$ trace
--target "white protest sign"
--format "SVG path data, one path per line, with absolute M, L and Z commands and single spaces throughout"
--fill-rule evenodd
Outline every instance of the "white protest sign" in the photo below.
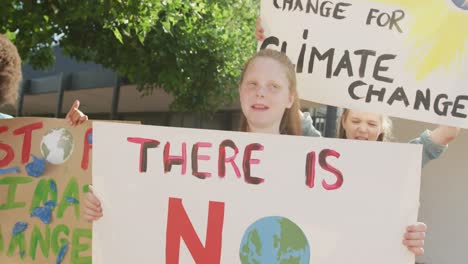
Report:
M 266 38 L 258 47 L 281 50 L 287 54 L 296 66 L 300 98 L 329 105 L 380 113 L 410 119 L 468 128 L 468 1 L 460 0 L 429 0 L 423 1 L 385 0 L 326 1 L 320 0 L 261 0 L 261 16 Z
M 414 263 L 414 257 L 402 243 L 405 227 L 416 222 L 418 205 L 421 159 L 421 146 L 415 145 L 314 138 L 148 126 L 141 126 L 95 122 L 93 126 L 93 185 L 102 202 L 104 217 L 93 224 L 93 263 L 169 263 L 280 263 L 287 259 L 296 263 L 356 263 L 407 264 Z

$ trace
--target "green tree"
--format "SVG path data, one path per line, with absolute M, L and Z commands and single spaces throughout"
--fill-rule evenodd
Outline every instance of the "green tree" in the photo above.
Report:
M 259 8 L 258 1 L 254 0 L 102 0 L 60 0 L 2 1 L 0 12 L 0 32 L 7 33 L 15 42 L 23 59 L 37 68 L 47 68 L 53 63 L 52 46 L 59 45 L 67 55 L 81 61 L 92 61 L 116 71 L 119 75 L 128 77 L 130 81 L 137 84 L 143 95 L 149 94 L 156 88 L 160 87 L 175 97 L 171 109 L 179 111 L 212 112 L 237 95 L 237 82 L 243 64 L 248 57 L 255 52 L 254 27 Z

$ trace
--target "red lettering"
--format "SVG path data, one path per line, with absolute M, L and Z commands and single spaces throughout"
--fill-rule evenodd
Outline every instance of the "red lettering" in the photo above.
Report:
M 179 264 L 180 244 L 180 240 L 183 239 L 195 262 L 199 264 L 215 264 L 220 263 L 222 244 L 222 236 L 224 216 L 224 203 L 220 202 L 209 202 L 208 219 L 205 246 L 203 246 L 183 206 L 181 199 L 173 198 L 169 198 L 168 214 L 166 234 L 166 264 Z
M 251 176 L 251 164 L 259 164 L 261 160 L 257 159 L 252 159 L 251 156 L 252 155 L 252 151 L 263 151 L 264 148 L 263 145 L 256 143 L 252 143 L 254 144 L 247 145 L 244 152 L 243 162 L 244 178 L 247 183 L 252 184 L 259 184 L 264 182 L 264 178 L 255 177 Z
M 198 142 L 193 145 L 191 159 L 192 157 L 192 175 L 193 175 L 201 179 L 204 179 L 208 177 L 211 177 L 211 173 L 207 172 L 199 172 L 198 169 L 198 160 L 204 160 L 206 161 L 210 160 L 210 156 L 204 155 L 198 155 L 199 148 L 203 147 L 208 148 L 212 147 L 212 144 L 207 142 Z
M 128 137 L 127 140 L 128 142 L 135 143 L 140 145 L 139 168 L 140 173 L 141 172 L 146 172 L 147 168 L 147 149 L 150 148 L 156 148 L 161 143 L 158 141 L 153 139 L 149 139 L 136 137 Z
M 14 157 L 15 157 L 13 148 L 10 145 L 3 143 L 0 142 L 0 150 L 3 150 L 5 153 L 0 161 L 0 168 L 8 166 L 11 161 L 13 161 Z M 6 126 L 1 126 L 0 129 L 0 133 L 2 133 L 8 131 L 8 127 Z
M 92 143 L 88 140 L 92 135 L 92 128 L 90 128 L 85 132 L 84 139 L 83 148 L 83 152 L 81 164 L 81 168 L 85 170 L 88 168 L 89 164 L 89 158 L 90 152 L 92 148 Z
M 343 174 L 339 170 L 327 163 L 327 157 L 332 156 L 337 158 L 341 157 L 339 153 L 333 150 L 329 149 L 325 149 L 320 152 L 319 157 L 319 163 L 322 168 L 323 169 L 335 175 L 337 179 L 335 183 L 331 184 L 327 184 L 325 180 L 322 181 L 322 186 L 327 190 L 333 190 L 337 189 L 341 187 L 343 183 Z
M 15 135 L 19 135 L 24 134 L 22 149 L 22 162 L 23 164 L 28 162 L 29 161 L 31 149 L 32 133 L 33 130 L 41 129 L 43 127 L 43 123 L 42 122 L 38 122 L 36 123 L 30 124 L 17 129 L 13 131 L 14 136 Z
M 315 175 L 316 157 L 316 153 L 315 152 L 311 152 L 307 154 L 306 163 L 306 185 L 311 188 L 313 188 L 314 187 Z
M 186 142 L 182 143 L 182 155 L 180 156 L 175 156 L 169 155 L 170 149 L 170 142 L 167 142 L 164 147 L 164 169 L 165 173 L 171 171 L 172 165 L 182 165 L 181 174 L 185 176 L 186 170 Z
M 220 144 L 219 149 L 218 171 L 219 178 L 220 177 L 225 177 L 226 173 L 226 163 L 230 163 L 237 177 L 240 178 L 241 176 L 239 169 L 235 162 L 235 159 L 239 151 L 237 147 L 233 141 L 231 140 L 225 140 Z M 234 151 L 234 155 L 230 156 L 231 157 L 226 157 L 226 147 L 230 147 Z

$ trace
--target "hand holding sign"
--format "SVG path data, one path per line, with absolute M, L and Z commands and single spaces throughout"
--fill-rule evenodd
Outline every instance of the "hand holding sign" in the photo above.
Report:
M 415 254 L 416 256 L 420 256 L 424 254 L 424 245 L 425 233 L 427 229 L 427 226 L 423 223 L 416 223 L 418 224 L 408 226 L 406 230 L 406 232 L 404 236 L 403 244 L 407 246 L 409 250 Z
M 100 219 L 103 215 L 103 211 L 101 206 L 101 202 L 97 196 L 95 194 L 94 188 L 91 184 L 89 187 L 89 191 L 86 195 L 86 198 L 84 202 L 85 208 L 84 215 L 84 219 L 88 221 L 95 221 Z
M 87 120 L 88 120 L 88 116 L 84 114 L 79 110 L 80 102 L 79 100 L 75 100 L 73 104 L 67 114 L 65 118 L 68 122 L 69 121 L 72 126 L 75 126 L 81 124 Z

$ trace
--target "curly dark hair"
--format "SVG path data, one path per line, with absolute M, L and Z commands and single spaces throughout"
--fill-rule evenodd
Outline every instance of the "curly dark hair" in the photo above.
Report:
M 22 77 L 21 64 L 21 59 L 18 53 L 17 49 L 11 41 L 4 35 L 0 34 L 0 105 L 8 103 L 14 104 L 17 97 L 18 87 Z

